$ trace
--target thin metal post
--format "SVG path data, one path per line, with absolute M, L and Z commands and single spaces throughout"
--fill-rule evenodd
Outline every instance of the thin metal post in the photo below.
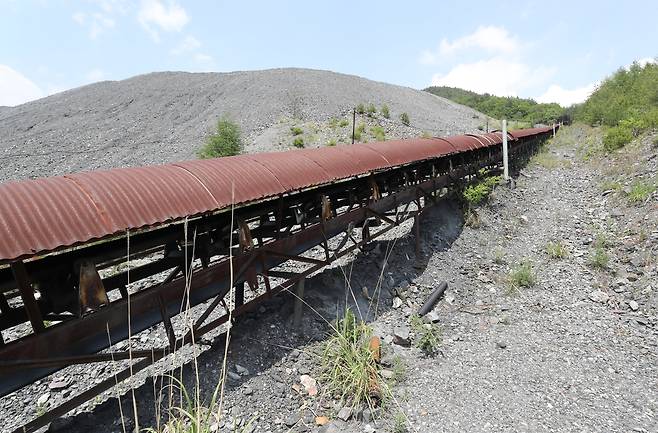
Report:
M 504 176 L 504 180 L 507 181 L 509 180 L 509 172 L 508 149 L 507 127 L 507 123 L 504 118 L 502 121 L 502 127 L 503 149 L 503 156 Z
M 355 124 L 356 114 L 356 110 L 354 107 L 353 112 L 353 120 L 352 137 L 352 144 L 354 144 L 355 140 Z
M 303 309 L 303 302 L 305 281 L 305 277 L 303 277 L 296 283 L 296 293 L 293 316 L 293 326 L 298 329 L 301 325 L 301 321 Z

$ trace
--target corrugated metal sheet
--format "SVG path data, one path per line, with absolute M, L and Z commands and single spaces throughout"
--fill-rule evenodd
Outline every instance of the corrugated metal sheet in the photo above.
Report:
M 218 207 L 217 203 L 213 197 L 199 181 L 187 171 L 172 165 L 130 168 L 74 174 L 65 176 L 72 180 L 85 192 L 96 205 L 99 212 L 105 216 L 111 229 L 107 234 L 115 233 L 130 228 L 138 228 L 168 221 L 203 212 Z M 86 220 L 79 220 L 81 224 L 86 224 Z
M 400 165 L 407 164 L 414 161 L 419 161 L 446 155 L 452 152 L 452 148 L 448 148 L 442 140 L 430 139 L 413 139 L 411 140 L 394 140 L 379 142 L 367 143 L 363 145 L 382 155 L 391 165 Z
M 267 168 L 283 187 L 285 191 L 292 191 L 307 187 L 324 183 L 330 180 L 330 175 L 319 165 L 312 160 L 306 157 L 301 151 L 294 150 L 286 152 L 277 152 L 263 153 L 248 155 L 251 160 Z
M 552 134 L 552 127 L 542 127 L 538 128 L 533 128 L 509 131 L 508 132 L 511 136 L 517 139 L 523 138 L 528 136 L 544 134 L 550 131 Z
M 225 208 L 233 203 L 240 204 L 420 160 L 481 148 L 502 141 L 500 134 L 490 133 L 486 135 L 392 141 L 341 146 L 333 148 L 312 149 L 183 162 L 167 165 L 88 172 L 43 179 L 0 184 L 0 262 L 46 252 L 133 229 L 145 227 Z M 551 127 L 511 132 L 512 137 L 523 137 L 552 131 Z
M 214 198 L 218 204 L 217 208 L 223 208 L 229 206 L 233 203 L 238 204 L 282 193 L 285 189 L 268 168 L 254 162 L 249 155 L 239 155 L 234 157 L 203 160 L 197 160 L 175 163 L 174 165 L 186 170 L 196 178 L 209 192 Z
M 111 229 L 88 196 L 76 186 L 74 182 L 63 177 L 55 177 L 35 180 L 0 184 L 0 259 L 11 259 L 28 254 L 34 254 L 55 249 L 60 246 L 102 237 Z
M 454 146 L 455 149 L 460 152 L 465 151 L 475 150 L 484 147 L 482 143 L 472 136 L 464 135 L 445 137 L 444 139 Z

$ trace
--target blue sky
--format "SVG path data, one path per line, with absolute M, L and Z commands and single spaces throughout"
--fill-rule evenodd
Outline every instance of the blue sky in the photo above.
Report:
M 436 1 L 287 1 L 81 0 L 0 0 L 0 105 L 13 105 L 99 80 L 117 80 L 144 73 L 167 70 L 202 71 L 225 71 L 291 67 L 326 69 L 417 88 L 439 83 L 502 95 L 513 95 L 566 104 L 584 99 L 597 81 L 633 60 L 653 58 L 658 55 L 658 3 L 651 1 L 614 2 L 610 1 L 507 1 L 495 2 L 475 1 L 444 2 Z

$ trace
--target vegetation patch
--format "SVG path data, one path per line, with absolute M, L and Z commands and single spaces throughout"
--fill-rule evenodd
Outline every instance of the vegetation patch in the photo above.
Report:
M 299 148 L 304 148 L 305 146 L 305 145 L 303 137 L 297 136 L 293 141 L 293 146 Z
M 463 198 L 469 206 L 475 206 L 487 200 L 496 185 L 500 183 L 501 177 L 499 176 L 490 176 L 478 182 L 467 186 L 462 193 Z
M 623 147 L 646 130 L 658 127 L 658 64 L 648 63 L 643 66 L 635 63 L 628 68 L 621 68 L 611 76 L 605 79 L 589 97 L 586 102 L 573 108 L 575 118 L 591 125 L 601 125 L 607 127 L 603 139 L 604 150 L 610 152 Z
M 361 114 L 361 115 L 365 113 L 366 109 L 364 105 L 365 104 L 359 103 L 355 108 L 357 114 Z
M 411 327 L 415 334 L 414 345 L 423 351 L 427 356 L 432 356 L 438 353 L 442 339 L 441 332 L 438 326 L 432 323 L 425 323 L 421 317 L 417 315 L 412 315 L 410 319 Z
M 537 281 L 536 274 L 533 268 L 532 262 L 526 260 L 519 263 L 510 271 L 509 276 L 509 283 L 511 288 L 517 290 L 521 288 L 529 288 L 534 286 Z
M 597 246 L 594 250 L 593 254 L 590 259 L 590 265 L 595 268 L 600 269 L 604 269 L 608 268 L 610 257 L 604 247 Z
M 209 136 L 204 146 L 199 150 L 197 154 L 199 158 L 204 159 L 231 156 L 241 154 L 243 145 L 242 142 L 240 129 L 238 125 L 227 118 L 221 118 L 216 125 L 216 130 L 213 134 Z
M 336 146 L 337 143 L 335 139 L 330 139 L 329 141 L 328 139 L 327 146 L 332 147 Z
M 568 255 L 568 251 L 566 246 L 563 242 L 559 241 L 555 242 L 550 241 L 547 244 L 545 249 L 548 256 L 554 259 L 563 259 Z
M 636 180 L 631 184 L 630 189 L 627 195 L 627 198 L 630 203 L 635 204 L 641 203 L 645 201 L 656 189 L 656 184 L 642 180 Z
M 564 115 L 565 111 L 558 103 L 538 103 L 531 99 L 526 99 L 514 97 L 501 97 L 488 94 L 480 94 L 470 91 L 457 88 L 442 86 L 433 86 L 425 89 L 428 92 L 454 101 L 460 104 L 468 106 L 496 119 L 505 119 L 518 121 L 522 121 L 526 124 L 531 125 L 538 123 L 550 124 Z M 522 127 L 517 124 L 517 128 Z
M 403 112 L 400 116 L 400 120 L 404 125 L 409 126 L 410 126 L 410 120 L 409 115 L 405 112 Z
M 373 126 L 370 130 L 370 131 L 374 138 L 378 141 L 385 141 L 386 137 L 385 136 L 385 131 L 383 127 L 376 125 L 378 126 Z
M 389 107 L 385 104 L 381 107 L 380 111 L 383 117 L 387 119 L 391 118 L 390 117 L 390 114 Z
M 377 110 L 374 104 L 369 104 L 366 109 L 366 113 L 368 117 L 373 117 L 376 115 L 377 111 Z
M 321 361 L 321 381 L 329 394 L 345 403 L 351 403 L 353 407 L 365 405 L 373 407 L 377 404 L 381 395 L 380 376 L 379 367 L 370 348 L 370 339 L 372 335 L 372 329 L 362 321 L 357 319 L 353 312 L 347 309 L 343 318 L 338 320 L 332 327 L 332 332 L 323 346 Z
M 294 126 L 290 128 L 290 130 L 293 136 L 297 136 L 303 134 L 303 129 L 297 126 Z
M 338 124 L 340 128 L 341 127 L 345 127 L 349 125 L 349 121 L 346 119 L 341 119 Z

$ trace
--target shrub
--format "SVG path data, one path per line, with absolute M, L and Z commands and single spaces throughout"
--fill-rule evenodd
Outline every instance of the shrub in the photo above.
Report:
M 217 123 L 216 130 L 213 134 L 209 136 L 204 146 L 198 152 L 198 157 L 202 159 L 231 156 L 240 154 L 242 150 L 242 143 L 240 130 L 239 126 L 226 118 L 222 118 Z
M 632 183 L 627 197 L 628 197 L 629 202 L 635 204 L 643 202 L 656 190 L 656 185 L 641 180 L 637 180 Z
M 604 247 L 600 246 L 596 246 L 593 254 L 590 260 L 590 265 L 595 268 L 601 269 L 605 269 L 609 266 L 610 257 Z
M 341 119 L 338 124 L 341 127 L 345 127 L 349 125 L 349 121 L 345 119 Z
M 424 323 L 421 317 L 417 315 L 413 315 L 410 320 L 411 322 L 411 326 L 415 334 L 414 342 L 415 346 L 422 350 L 427 355 L 432 356 L 438 353 L 441 342 L 442 341 L 440 329 L 435 325 L 431 323 Z
M 331 139 L 327 142 L 327 146 L 331 146 L 330 147 L 336 146 L 337 143 L 335 139 Z
M 383 127 L 379 126 L 373 126 L 370 130 L 371 134 L 374 136 L 377 141 L 385 141 L 385 131 Z
M 428 131 L 423 131 L 421 135 L 422 138 L 432 138 L 432 134 Z
M 374 117 L 375 113 L 376 115 L 377 110 L 374 104 L 369 104 L 366 110 L 367 116 L 370 117 Z
M 390 117 L 389 107 L 386 104 L 382 105 L 382 106 L 380 111 L 383 117 L 387 119 L 391 118 Z
M 604 149 L 609 152 L 619 149 L 623 147 L 632 141 L 633 137 L 632 131 L 626 127 L 620 126 L 608 128 L 603 138 Z
M 533 268 L 532 263 L 528 261 L 522 261 L 514 267 L 511 271 L 509 275 L 509 281 L 510 285 L 513 289 L 526 288 L 530 288 L 536 284 L 536 275 Z
M 337 321 L 332 327 L 332 332 L 323 347 L 321 358 L 321 373 L 320 377 L 327 391 L 333 396 L 344 402 L 350 401 L 353 407 L 365 403 L 372 408 L 375 404 L 374 395 L 380 391 L 380 378 L 379 367 L 372 354 L 370 347 L 370 339 L 372 335 L 372 329 L 363 322 L 357 319 L 350 309 L 347 309 L 343 318 Z
M 329 126 L 331 129 L 335 129 L 338 125 L 339 121 L 337 118 L 333 117 L 329 120 Z
M 355 109 L 357 114 L 364 114 L 365 112 L 365 106 L 361 103 L 357 105 Z
M 410 126 L 410 120 L 409 115 L 405 112 L 404 112 L 400 115 L 400 119 L 403 124 L 407 126 Z
M 303 129 L 299 127 L 295 126 L 294 126 L 290 128 L 290 130 L 293 136 L 297 136 L 303 134 Z
M 305 146 L 303 137 L 296 137 L 293 141 L 293 146 L 297 147 L 298 148 L 304 148 L 304 146 Z
M 565 245 L 560 241 L 556 242 L 552 242 L 552 241 L 547 243 L 546 247 L 546 251 L 549 257 L 556 259 L 561 259 L 567 257 L 567 249 Z
M 481 181 L 466 187 L 462 194 L 467 203 L 471 206 L 478 205 L 487 199 L 495 186 L 500 182 L 501 176 L 491 176 Z

